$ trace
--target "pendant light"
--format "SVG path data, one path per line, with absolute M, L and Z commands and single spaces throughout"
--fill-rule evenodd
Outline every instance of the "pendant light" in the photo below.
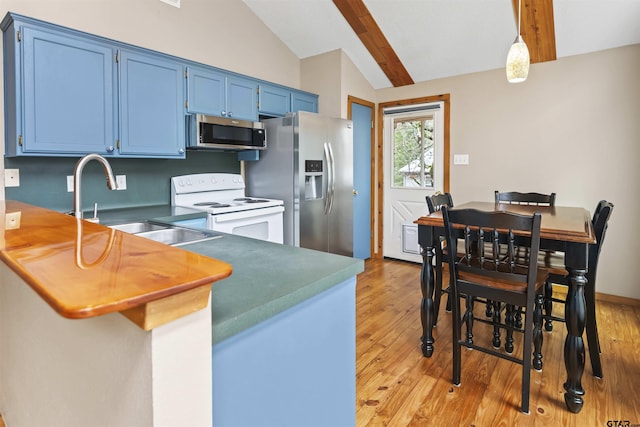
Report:
M 530 58 L 528 49 L 524 41 L 521 36 L 520 28 L 521 18 L 521 0 L 519 0 L 518 13 L 518 34 L 508 53 L 506 65 L 506 70 L 507 78 L 510 83 L 517 83 L 525 81 L 528 75 L 530 63 Z

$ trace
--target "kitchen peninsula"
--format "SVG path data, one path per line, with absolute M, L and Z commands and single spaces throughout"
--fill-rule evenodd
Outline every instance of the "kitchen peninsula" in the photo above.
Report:
M 0 409 L 8 425 L 41 425 L 52 420 L 61 425 L 212 425 L 212 414 L 217 426 L 232 425 L 246 412 L 257 413 L 263 422 L 276 414 L 265 412 L 270 407 L 292 421 L 316 417 L 316 396 L 321 399 L 328 415 L 355 420 L 355 277 L 363 268 L 363 261 L 234 236 L 186 245 L 181 250 L 83 221 L 79 230 L 75 218 L 9 200 L 2 205 L 5 220 L 2 232 L 0 274 L 0 338 L 3 344 L 0 354 Z M 214 284 L 210 303 L 204 308 L 146 331 L 119 313 L 171 296 L 171 291 L 156 289 L 159 282 L 176 279 L 185 282 L 172 285 L 180 296 L 227 276 L 233 264 L 233 276 Z M 137 288 L 138 295 L 127 302 L 72 305 L 74 309 L 55 307 L 48 293 L 34 287 L 34 280 L 67 297 L 84 299 L 83 276 L 98 271 L 97 300 L 121 291 L 125 284 Z M 140 276 L 150 256 L 156 260 L 156 266 Z M 179 301 L 189 306 L 194 298 L 190 296 Z M 126 252 L 133 260 L 115 256 Z M 179 220 L 186 218 L 175 216 L 164 219 Z M 256 410 L 242 410 L 249 404 Z

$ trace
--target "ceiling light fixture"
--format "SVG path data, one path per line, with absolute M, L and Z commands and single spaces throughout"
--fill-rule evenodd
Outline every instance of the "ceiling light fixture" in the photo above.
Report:
M 530 63 L 530 58 L 527 46 L 521 36 L 520 26 L 521 20 L 521 0 L 519 0 L 518 13 L 518 34 L 508 53 L 506 65 L 506 70 L 507 78 L 510 83 L 517 83 L 525 81 L 528 75 Z

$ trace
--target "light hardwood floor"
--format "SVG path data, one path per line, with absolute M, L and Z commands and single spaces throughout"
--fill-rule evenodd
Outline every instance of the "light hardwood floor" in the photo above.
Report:
M 553 332 L 544 334 L 543 352 L 544 372 L 532 372 L 530 416 L 519 412 L 521 366 L 474 351 L 463 350 L 461 387 L 451 385 L 451 351 L 450 314 L 445 312 L 443 298 L 439 324 L 435 327 L 436 349 L 431 358 L 424 358 L 420 350 L 420 265 L 390 260 L 369 260 L 363 273 L 358 276 L 357 291 L 357 359 L 356 363 L 357 427 L 394 426 L 607 426 L 609 420 L 628 420 L 631 425 L 640 423 L 640 304 L 630 305 L 598 299 L 598 317 L 604 379 L 593 378 L 588 355 L 582 382 L 585 393 L 585 404 L 580 414 L 569 413 L 564 405 L 562 385 L 566 377 L 563 361 L 564 325 L 556 322 Z M 477 324 L 476 337 L 480 336 L 485 325 Z M 556 304 L 555 313 L 561 315 L 563 307 Z M 5 426 L 0 416 L 0 427 Z
M 572 414 L 565 408 L 562 385 L 566 377 L 563 359 L 565 324 L 555 323 L 553 332 L 544 333 L 543 354 L 543 372 L 532 371 L 530 415 L 520 413 L 521 366 L 477 351 L 462 350 L 462 382 L 460 388 L 452 385 L 450 313 L 444 312 L 444 297 L 438 325 L 434 329 L 436 350 L 431 358 L 423 357 L 420 348 L 420 265 L 390 260 L 368 260 L 364 272 L 357 277 L 357 360 L 356 364 L 357 392 L 357 427 L 398 426 L 606 426 L 609 420 L 629 420 L 630 424 L 640 423 L 640 304 L 628 305 L 599 300 L 597 314 L 602 353 L 604 379 L 593 378 L 588 354 L 582 382 L 585 404 L 580 414 Z M 474 328 L 476 338 L 492 335 L 478 322 Z M 554 314 L 563 315 L 563 304 L 554 304 Z

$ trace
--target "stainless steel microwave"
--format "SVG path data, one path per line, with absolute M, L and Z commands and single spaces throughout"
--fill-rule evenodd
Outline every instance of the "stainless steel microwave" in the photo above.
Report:
M 242 150 L 252 149 L 262 150 L 266 149 L 266 135 L 264 124 L 260 122 L 256 122 L 198 114 L 195 117 L 195 122 L 189 140 L 188 148 L 193 149 L 209 149 Z

